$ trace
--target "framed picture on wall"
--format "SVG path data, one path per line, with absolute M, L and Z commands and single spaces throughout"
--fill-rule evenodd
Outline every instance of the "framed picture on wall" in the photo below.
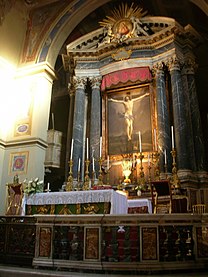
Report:
M 139 131 L 141 135 L 142 145 L 142 151 L 144 152 L 152 150 L 152 127 L 151 108 L 151 104 L 149 84 L 136 87 L 132 88 L 119 89 L 118 91 L 109 92 L 107 99 L 107 131 L 108 151 L 110 155 L 115 155 L 135 152 L 139 152 L 138 141 L 139 143 Z
M 10 155 L 9 172 L 10 175 L 15 174 L 26 174 L 27 172 L 28 160 L 29 152 L 27 151 L 23 152 L 19 152 L 11 153 Z

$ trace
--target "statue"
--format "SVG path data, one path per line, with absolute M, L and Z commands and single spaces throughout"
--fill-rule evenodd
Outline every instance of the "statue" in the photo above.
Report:
M 119 100 L 111 98 L 109 98 L 109 102 L 110 101 L 117 103 L 121 103 L 123 104 L 125 109 L 124 116 L 126 123 L 126 129 L 127 135 L 129 142 L 132 138 L 133 128 L 133 105 L 135 101 L 140 100 L 146 96 L 150 94 L 148 93 L 146 93 L 138 97 L 131 99 L 130 96 L 127 96 L 123 99 L 125 100 Z

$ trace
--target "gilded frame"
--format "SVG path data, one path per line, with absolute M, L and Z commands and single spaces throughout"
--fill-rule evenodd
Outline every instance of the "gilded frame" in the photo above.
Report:
M 105 134 L 106 146 L 107 154 L 113 156 L 123 155 L 129 153 L 139 153 L 139 132 L 141 133 L 142 147 L 142 152 L 149 152 L 153 150 L 153 136 L 152 131 L 155 127 L 153 97 L 150 84 L 141 84 L 143 85 L 131 86 L 109 90 L 105 97 L 105 127 L 106 125 Z M 126 113 L 125 106 L 121 101 L 125 102 L 125 97 L 128 96 L 133 101 L 132 114 L 133 123 L 133 127 L 131 139 L 130 140 L 127 134 L 127 129 L 125 111 Z M 120 102 L 115 102 L 111 99 L 119 100 Z
M 27 172 L 28 163 L 29 151 L 25 151 L 23 152 L 18 152 L 10 153 L 9 171 L 10 176 L 11 175 L 16 174 L 26 174 Z
M 100 243 L 100 231 L 101 233 L 100 227 L 85 227 L 84 230 L 84 260 L 92 260 L 96 261 L 100 260 L 100 250 L 101 252 Z

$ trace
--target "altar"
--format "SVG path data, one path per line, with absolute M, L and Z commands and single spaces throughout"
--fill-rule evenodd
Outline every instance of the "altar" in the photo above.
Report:
M 123 194 L 118 191 L 114 191 L 113 189 L 106 189 L 104 190 L 91 190 L 81 191 L 59 192 L 37 193 L 25 197 L 24 201 L 25 207 L 25 211 L 26 215 L 41 214 L 127 214 L 128 206 L 127 201 L 127 197 Z

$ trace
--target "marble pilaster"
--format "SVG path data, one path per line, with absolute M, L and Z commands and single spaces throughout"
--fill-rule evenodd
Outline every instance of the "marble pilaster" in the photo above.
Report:
M 172 96 L 173 116 L 174 126 L 175 142 L 175 146 L 177 153 L 177 166 L 179 170 L 182 169 L 191 169 L 188 148 L 187 140 L 189 139 L 189 135 L 188 130 L 186 114 L 185 99 L 183 86 L 182 79 L 179 62 L 175 56 L 174 58 L 170 59 L 168 63 L 168 65 L 170 72 L 171 78 Z
M 156 97 L 157 115 L 158 137 L 158 141 L 159 149 L 161 149 L 160 158 L 160 167 L 162 172 L 164 169 L 164 150 L 166 150 L 167 156 L 167 162 L 168 170 L 170 173 L 171 167 L 171 161 L 170 152 L 171 148 L 170 139 L 170 130 L 169 115 L 167 101 L 166 95 L 166 91 L 165 78 L 163 64 L 161 63 L 157 63 L 159 64 L 154 65 L 153 70 L 155 76 L 156 82 Z
M 102 78 L 100 77 L 92 77 L 91 76 L 90 81 L 92 88 L 91 108 L 91 113 L 90 132 L 90 150 L 91 150 L 96 162 L 95 165 L 95 171 L 98 172 L 98 164 L 97 162 L 99 158 L 100 141 L 101 131 L 101 103 L 100 86 Z
M 74 113 L 73 126 L 73 134 L 72 138 L 74 139 L 73 152 L 73 157 L 72 155 L 73 163 L 73 175 L 76 179 L 77 175 L 78 163 L 79 157 L 81 160 L 82 165 L 84 160 L 83 153 L 83 146 L 85 145 L 84 140 L 85 120 L 86 113 L 85 112 L 85 106 L 86 108 L 85 101 L 85 87 L 87 82 L 87 78 L 74 77 L 75 93 Z
M 199 108 L 198 99 L 196 91 L 195 79 L 194 72 L 194 66 L 195 66 L 193 62 L 189 61 L 185 66 L 185 73 L 187 77 L 188 93 L 190 94 L 188 95 L 190 106 L 190 111 L 192 126 L 193 137 L 193 141 L 194 147 L 193 146 L 195 156 L 196 168 L 197 171 L 203 171 L 205 168 L 205 151 L 203 141 L 201 118 Z

